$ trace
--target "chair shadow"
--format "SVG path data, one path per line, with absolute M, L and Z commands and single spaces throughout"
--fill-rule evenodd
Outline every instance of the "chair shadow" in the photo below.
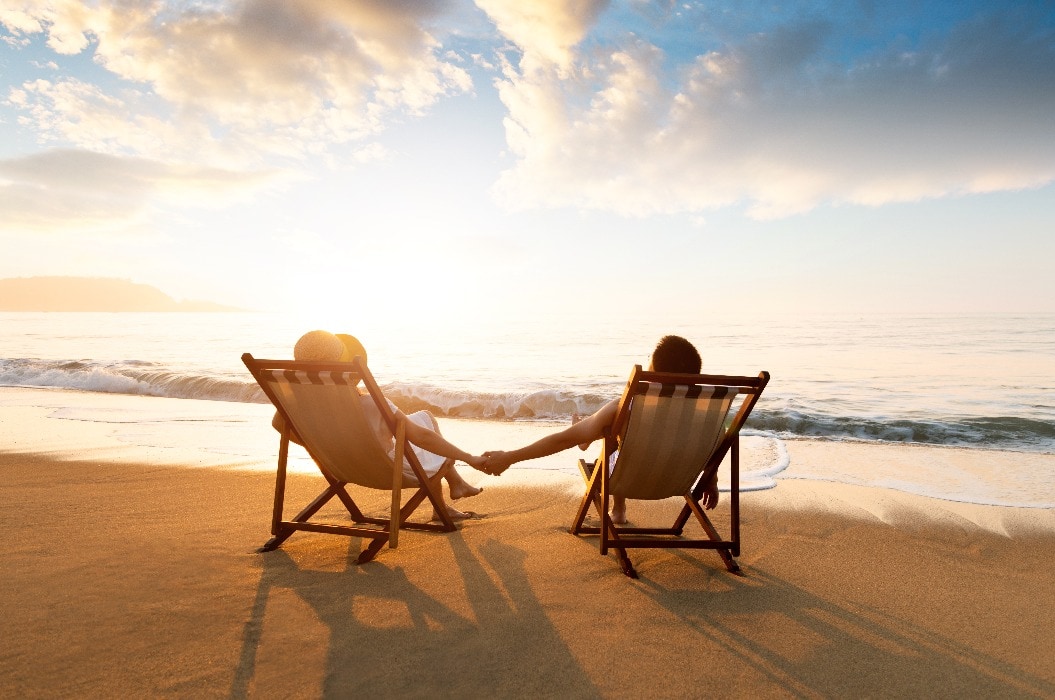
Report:
M 592 698 L 601 696 L 553 627 L 527 581 L 524 568 L 525 552 L 491 539 L 475 554 L 458 531 L 443 538 L 453 549 L 472 615 L 457 612 L 410 580 L 402 567 L 381 560 L 358 566 L 359 540 L 350 541 L 344 571 L 306 569 L 281 549 L 261 555 L 262 571 L 251 611 L 243 630 L 242 647 L 228 696 L 243 699 L 251 693 L 270 595 L 277 589 L 288 589 L 305 602 L 329 632 L 322 693 L 325 697 L 377 693 L 406 696 L 455 694 L 443 686 L 447 681 L 468 683 L 473 695 L 513 696 L 542 695 Z M 387 628 L 365 625 L 355 614 L 352 599 L 395 602 L 404 605 L 413 625 Z M 527 654 L 526 646 L 539 653 Z M 446 668 L 451 660 L 457 668 Z M 453 655 L 444 649 L 454 646 Z
M 837 604 L 762 570 L 745 566 L 745 576 L 730 575 L 716 562 L 699 560 L 679 551 L 686 564 L 722 576 L 724 591 L 701 593 L 700 588 L 668 589 L 643 576 L 642 588 L 658 604 L 747 667 L 795 695 L 830 697 L 864 696 L 917 697 L 924 693 L 932 697 L 1055 697 L 1055 684 L 910 621 L 875 608 L 849 603 Z

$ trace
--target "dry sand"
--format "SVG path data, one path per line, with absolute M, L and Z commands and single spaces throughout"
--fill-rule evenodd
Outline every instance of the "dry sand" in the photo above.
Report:
M 1055 528 L 1050 510 L 967 506 L 880 490 L 800 481 L 784 481 L 774 490 L 743 495 L 743 578 L 729 574 L 713 551 L 631 550 L 641 580 L 624 578 L 611 555 L 600 557 L 594 540 L 567 533 L 580 488 L 571 476 L 480 478 L 487 490 L 462 504 L 486 515 L 451 534 L 404 532 L 398 550 L 383 549 L 374 563 L 356 566 L 360 541 L 313 533 L 295 533 L 278 552 L 255 552 L 267 538 L 274 476 L 266 472 L 121 463 L 113 460 L 62 461 L 51 456 L 0 453 L 3 595 L 0 599 L 0 695 L 7 697 L 451 697 L 1055 697 Z M 290 482 L 290 503 L 303 503 L 321 489 L 320 477 L 298 474 Z M 634 523 L 668 518 L 676 504 L 631 502 Z M 724 504 L 714 518 L 720 529 L 726 524 Z M 326 511 L 335 522 L 347 519 L 336 509 Z M 383 511 L 384 496 L 367 498 Z

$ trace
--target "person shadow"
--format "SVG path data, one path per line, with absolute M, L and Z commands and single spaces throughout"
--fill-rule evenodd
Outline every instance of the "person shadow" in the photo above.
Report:
M 329 634 L 322 680 L 323 697 L 385 694 L 403 696 L 470 694 L 474 696 L 534 696 L 601 697 L 599 692 L 562 640 L 530 586 L 525 569 L 525 551 L 492 538 L 473 551 L 458 532 L 446 534 L 435 546 L 451 546 L 469 609 L 456 610 L 412 581 L 401 566 L 377 560 L 361 566 L 354 564 L 360 548 L 358 539 L 351 539 L 342 570 L 317 570 L 301 564 L 296 556 L 280 549 L 261 555 L 262 571 L 251 610 L 243 629 L 241 650 L 228 697 L 244 698 L 254 694 L 254 679 L 260 670 L 259 654 L 275 592 L 288 591 L 304 602 Z M 359 604 L 400 611 L 398 624 L 378 627 L 375 615 L 368 622 L 355 612 Z M 296 664 L 295 648 L 282 656 L 282 663 Z
M 708 595 L 706 606 L 700 606 L 699 588 L 673 588 L 643 576 L 641 586 L 653 600 L 718 648 L 721 654 L 795 696 L 848 697 L 879 694 L 888 697 L 917 697 L 939 687 L 941 697 L 1055 697 L 1055 684 L 904 618 L 870 605 L 831 601 L 757 567 L 745 567 L 744 576 L 726 576 L 722 591 Z M 681 565 L 699 567 L 701 576 L 713 575 L 713 567 L 680 551 Z

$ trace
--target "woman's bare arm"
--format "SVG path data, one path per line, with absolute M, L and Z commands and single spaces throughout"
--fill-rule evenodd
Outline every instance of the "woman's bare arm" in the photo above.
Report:
M 431 453 L 462 461 L 477 469 L 483 465 L 485 460 L 483 456 L 474 456 L 455 446 L 438 433 L 408 420 L 404 417 L 406 428 L 406 436 L 409 441 Z

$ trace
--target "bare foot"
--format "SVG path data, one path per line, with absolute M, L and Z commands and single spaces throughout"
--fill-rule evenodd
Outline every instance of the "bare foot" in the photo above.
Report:
M 475 513 L 468 511 L 464 512 L 456 509 L 451 506 L 447 506 L 448 516 L 454 521 L 460 521 L 473 518 Z M 437 512 L 434 509 L 432 519 L 434 521 L 439 521 L 441 520 Z
M 611 512 L 611 517 L 614 524 L 627 524 L 626 509 L 626 503 L 624 499 L 614 499 L 613 506 Z
M 464 481 L 459 482 L 461 483 L 449 484 L 450 500 L 456 500 L 477 495 L 483 490 L 483 487 L 476 487 Z

